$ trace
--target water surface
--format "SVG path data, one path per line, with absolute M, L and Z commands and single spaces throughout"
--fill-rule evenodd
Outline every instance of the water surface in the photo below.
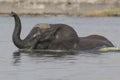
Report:
M 14 52 L 18 50 L 17 49 L 14 45 L 12 41 L 12 35 L 14 27 L 14 19 L 11 17 L 0 17 L 0 67 L 0 80 L 119 80 L 120 76 L 119 77 L 120 71 L 120 56 L 119 52 L 112 52 L 97 54 L 82 53 L 73 55 L 65 55 L 59 56 L 44 54 L 46 55 L 30 54 L 23 53 L 18 56 L 14 56 Z M 79 36 L 87 36 L 93 34 L 97 34 L 102 35 L 108 38 L 115 46 L 120 47 L 120 36 L 119 38 L 120 30 L 120 18 L 113 17 L 97 18 L 96 17 L 92 18 L 72 17 L 40 17 L 36 16 L 38 17 L 21 17 L 22 23 L 22 30 L 21 37 L 24 38 L 29 32 L 35 24 L 40 23 L 63 23 L 67 24 L 71 26 L 75 29 Z

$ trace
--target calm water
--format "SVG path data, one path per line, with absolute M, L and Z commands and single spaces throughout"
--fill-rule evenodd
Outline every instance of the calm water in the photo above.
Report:
M 0 80 L 119 80 L 120 76 L 120 56 L 119 52 L 113 52 L 97 54 L 87 54 L 65 55 L 61 56 L 47 55 L 35 55 L 22 53 L 20 56 L 14 56 L 13 53 L 18 50 L 17 49 L 12 42 L 12 38 L 11 40 L 13 30 L 14 28 L 14 19 L 11 17 L 0 17 L 0 66 Z M 113 18 L 115 17 L 107 18 L 95 18 L 67 17 L 21 17 L 22 23 L 22 32 L 21 37 L 24 38 L 29 32 L 35 24 L 40 23 L 64 23 L 73 26 L 73 27 L 77 32 L 79 36 L 86 36 L 92 34 L 99 34 L 104 36 L 111 40 L 114 45 L 118 47 L 120 47 L 120 36 L 119 38 L 120 30 L 120 18 Z

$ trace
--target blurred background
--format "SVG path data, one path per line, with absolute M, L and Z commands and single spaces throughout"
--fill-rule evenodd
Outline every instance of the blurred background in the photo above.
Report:
M 7 14 L 11 12 L 12 11 L 14 11 L 20 14 L 29 15 L 27 14 L 32 15 L 59 15 L 76 16 L 120 16 L 120 0 L 0 0 L 0 14 Z

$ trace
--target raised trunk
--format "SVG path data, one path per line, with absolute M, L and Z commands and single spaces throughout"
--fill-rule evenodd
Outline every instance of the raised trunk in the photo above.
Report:
M 17 47 L 21 49 L 22 47 L 23 49 L 25 44 L 23 43 L 25 43 L 23 39 L 22 41 L 20 37 L 21 29 L 21 22 L 19 16 L 13 12 L 10 14 L 14 17 L 15 23 L 15 27 L 12 38 L 14 43 Z

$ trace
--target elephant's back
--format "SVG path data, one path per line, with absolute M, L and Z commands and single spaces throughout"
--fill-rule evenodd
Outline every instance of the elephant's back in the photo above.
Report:
M 79 38 L 79 42 L 80 44 L 79 45 L 82 51 L 83 50 L 87 50 L 96 48 L 107 47 L 114 47 L 114 46 L 106 37 L 99 35 L 92 35 L 85 37 L 81 37 Z
M 110 42 L 112 41 L 109 41 L 106 37 L 99 35 L 92 35 L 85 37 L 89 39 L 90 41 L 91 39 L 95 40 L 93 39 L 98 40 L 101 42 L 105 42 L 103 43 L 106 44 L 106 46 L 110 47 L 114 47 L 114 45 Z

